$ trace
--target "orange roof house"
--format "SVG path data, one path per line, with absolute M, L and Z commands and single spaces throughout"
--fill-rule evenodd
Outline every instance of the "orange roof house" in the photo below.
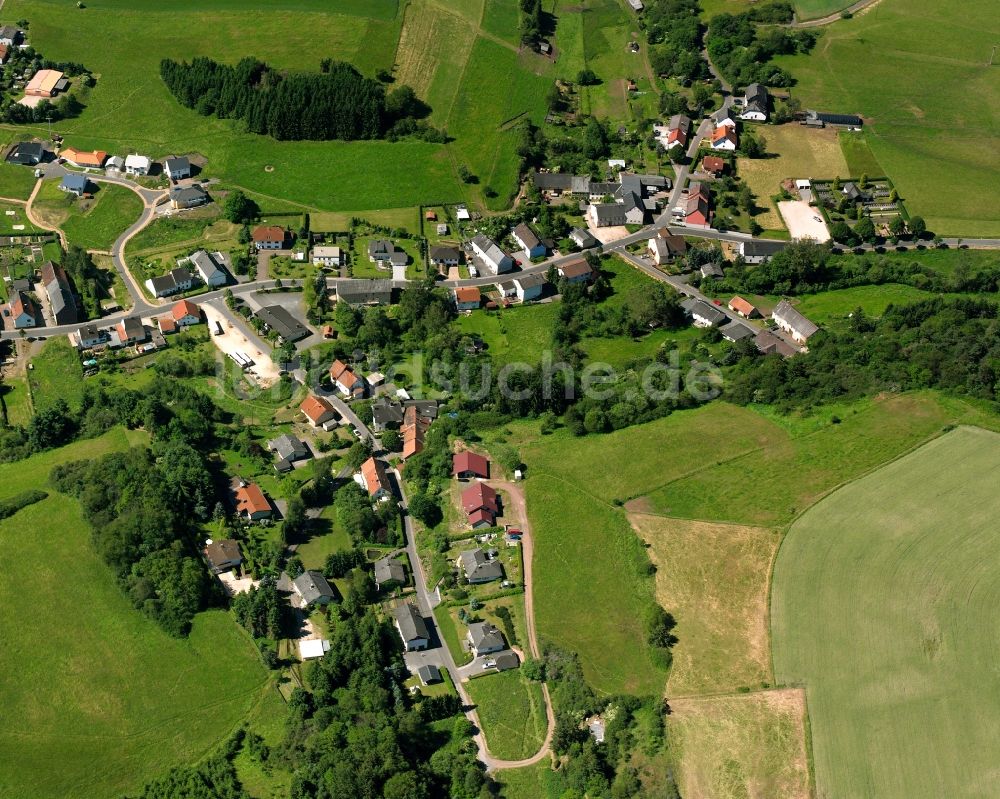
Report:
M 177 324 L 172 316 L 161 316 L 157 318 L 157 325 L 160 333 L 165 335 L 175 333 L 177 332 Z
M 39 69 L 25 87 L 25 95 L 47 98 L 53 97 L 61 88 L 65 88 L 64 75 L 61 71 L 49 69 Z
M 324 398 L 311 394 L 300 404 L 300 409 L 309 421 L 311 425 L 315 427 L 320 426 L 336 417 L 336 411 L 330 402 Z
M 174 321 L 179 325 L 198 324 L 201 320 L 201 312 L 199 306 L 188 300 L 180 300 L 172 306 L 171 315 Z
M 729 309 L 734 312 L 745 318 L 751 318 L 761 315 L 756 307 L 743 298 L 735 295 L 728 304 Z
M 104 151 L 84 151 L 71 147 L 64 147 L 59 151 L 59 156 L 67 161 L 80 167 L 89 168 L 101 168 L 108 157 L 108 153 Z
M 496 516 L 499 512 L 499 500 L 495 490 L 485 483 L 475 483 L 462 492 L 461 499 L 462 507 L 468 516 L 479 510 L 486 510 Z
M 271 506 L 263 492 L 257 484 L 253 483 L 240 487 L 235 494 L 237 513 L 252 521 L 270 518 L 272 514 Z
M 384 463 L 374 458 L 369 458 L 361 465 L 361 476 L 363 485 L 373 500 L 380 501 L 390 498 L 390 489 Z
M 408 406 L 405 410 L 402 430 L 403 444 L 402 456 L 404 461 L 423 450 L 425 434 L 431 423 L 430 419 L 419 414 L 416 406 Z
M 280 249 L 284 245 L 286 238 L 286 230 L 280 226 L 258 226 L 253 229 L 251 236 L 256 249 Z

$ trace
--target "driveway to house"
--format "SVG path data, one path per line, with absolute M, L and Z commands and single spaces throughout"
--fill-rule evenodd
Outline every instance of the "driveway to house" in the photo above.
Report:
M 476 728 L 474 738 L 478 751 L 478 758 L 490 771 L 524 767 L 540 762 L 550 755 L 551 741 L 555 725 L 554 715 L 547 685 L 542 684 L 548 725 L 546 737 L 539 751 L 531 757 L 520 761 L 510 761 L 499 759 L 490 754 L 474 705 L 463 683 L 462 673 L 440 635 L 432 611 L 438 601 L 428 590 L 422 564 L 417 547 L 415 530 L 411 516 L 407 511 L 404 515 L 404 525 L 406 537 L 406 551 L 410 561 L 416 589 L 417 606 L 421 614 L 432 626 L 437 646 L 410 660 L 421 665 L 429 663 L 447 668 L 462 702 L 464 713 Z M 513 491 L 507 489 L 516 508 L 526 523 L 523 494 L 516 485 Z M 530 548 L 523 551 L 525 558 L 525 597 L 530 596 Z M 399 470 L 392 471 L 404 511 L 408 505 Z M 530 614 L 526 611 L 526 622 L 533 651 L 537 653 L 532 607 Z M 504 487 L 508 483 L 497 483 Z

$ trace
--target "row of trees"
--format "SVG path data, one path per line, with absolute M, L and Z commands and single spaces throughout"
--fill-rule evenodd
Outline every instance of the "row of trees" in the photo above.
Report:
M 382 83 L 364 76 L 351 65 L 343 62 L 326 62 L 324 71 L 317 73 L 281 73 L 252 57 L 244 58 L 234 66 L 218 63 L 206 57 L 197 57 L 189 63 L 164 59 L 160 66 L 161 77 L 179 102 L 203 115 L 242 120 L 248 131 L 282 140 L 349 140 L 382 138 L 401 131 L 407 134 L 416 131 L 415 122 L 427 116 L 429 108 L 417 98 L 411 88 L 402 85 L 388 94 Z
M 859 308 L 853 312 L 848 329 L 823 331 L 810 340 L 810 353 L 786 360 L 777 356 L 759 357 L 747 346 L 727 385 L 727 397 L 740 404 L 755 402 L 770 404 L 786 410 L 799 410 L 827 402 L 848 400 L 880 392 L 934 388 L 996 402 L 1000 399 L 1000 323 L 997 303 L 975 299 L 936 299 L 890 308 L 877 320 L 872 320 Z
M 833 256 L 828 246 L 808 242 L 792 243 L 766 262 L 752 268 L 738 263 L 727 270 L 725 278 L 713 282 L 714 290 L 766 294 L 799 295 L 865 285 L 896 283 L 934 292 L 976 292 L 993 293 L 1000 290 L 1000 259 L 985 263 L 959 257 L 954 270 L 945 273 L 930 268 L 916 260 L 908 261 L 900 257 L 876 254 Z

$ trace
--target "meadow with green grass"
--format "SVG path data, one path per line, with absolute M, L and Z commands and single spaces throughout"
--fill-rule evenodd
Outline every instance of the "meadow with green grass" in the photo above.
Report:
M 45 342 L 39 354 L 31 358 L 28 378 L 33 405 L 36 412 L 52 406 L 62 399 L 72 410 L 79 409 L 83 394 L 83 371 L 79 354 L 69 343 L 67 338 L 59 336 Z
M 1000 171 L 1000 82 L 996 78 L 997 66 L 989 66 L 992 48 L 1000 38 L 995 5 L 988 0 L 968 0 L 957 15 L 953 6 L 933 0 L 883 0 L 870 10 L 825 28 L 811 54 L 778 58 L 776 62 L 797 78 L 795 93 L 804 106 L 835 112 L 860 114 L 866 121 L 865 138 L 877 162 L 894 183 L 911 214 L 921 214 L 935 233 L 956 236 L 994 236 L 1000 234 L 1000 205 L 995 200 Z
M 131 0 L 96 0 L 83 9 L 68 9 L 54 0 L 9 0 L 4 15 L 31 21 L 31 40 L 49 59 L 77 59 L 80 37 L 105 43 L 88 54 L 87 66 L 100 76 L 79 118 L 60 122 L 60 131 L 73 146 L 144 152 L 154 157 L 185 153 L 201 154 L 208 160 L 203 175 L 225 178 L 227 184 L 250 190 L 259 202 L 292 203 L 304 210 L 359 211 L 465 200 L 503 206 L 515 188 L 518 166 L 511 120 L 543 117 L 546 80 L 534 73 L 550 63 L 517 55 L 516 3 L 491 3 L 484 21 L 482 3 L 473 9 L 465 2 L 399 4 L 395 1 L 322 3 L 317 0 L 291 0 L 269 5 L 256 0 L 215 0 L 211 3 L 181 2 L 159 9 Z M 158 75 L 159 61 L 166 57 L 189 59 L 204 55 L 230 64 L 250 54 L 280 69 L 315 71 L 326 56 L 351 62 L 367 75 L 396 68 L 400 77 L 412 83 L 432 107 L 431 123 L 447 130 L 453 141 L 446 145 L 418 141 L 282 142 L 241 133 L 232 122 L 201 116 L 175 102 Z M 463 185 L 456 172 L 462 163 L 481 179 L 478 185 Z M 264 28 L 281 29 L 282 36 L 259 36 Z M 431 41 L 449 41 L 449 48 L 427 48 Z M 4 136 L 22 135 L 23 131 L 6 125 Z M 486 185 L 496 190 L 497 198 L 483 198 Z
M 134 610 L 91 545 L 89 531 L 76 501 L 51 491 L 49 497 L 0 523 L 0 554 L 6 573 L 0 589 L 0 638 L 0 669 L 8 676 L 4 693 L 4 729 L 0 734 L 0 794 L 11 799 L 108 799 L 139 788 L 146 780 L 180 763 L 193 763 L 209 751 L 265 699 L 267 674 L 251 641 L 226 612 L 213 611 L 198 615 L 189 639 L 173 639 L 150 619 Z M 116 429 L 96 439 L 82 441 L 16 463 L 0 465 L 0 489 L 4 497 L 47 485 L 49 472 L 59 462 L 93 458 L 146 442 L 145 434 Z
M 483 675 L 464 684 L 476 708 L 491 754 L 498 758 L 516 760 L 528 757 L 536 753 L 544 740 L 547 724 L 544 700 L 540 684 L 532 682 L 523 677 L 520 670 L 515 669 L 504 672 Z
M 806 686 L 817 792 L 821 796 L 877 796 L 889 799 L 992 795 L 996 784 L 996 745 L 1000 697 L 994 668 L 1000 654 L 995 633 L 1000 584 L 996 567 L 998 497 L 995 478 L 1000 468 L 1000 434 L 962 426 L 832 494 L 800 517 L 792 526 L 779 551 L 771 594 L 775 677 L 783 683 Z
M 107 183 L 98 184 L 92 199 L 79 199 L 60 190 L 56 180 L 46 180 L 31 206 L 34 213 L 49 225 L 62 229 L 70 244 L 86 249 L 108 251 L 119 236 L 141 216 L 143 209 L 143 200 L 129 188 Z

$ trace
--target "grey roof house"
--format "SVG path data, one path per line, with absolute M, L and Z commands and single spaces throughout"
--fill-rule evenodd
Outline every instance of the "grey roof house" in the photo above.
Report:
M 415 606 L 409 602 L 405 602 L 394 609 L 393 613 L 395 624 L 405 647 L 406 651 L 417 651 L 427 649 L 430 641 L 429 632 L 425 621 Z
M 459 562 L 467 578 L 470 583 L 480 583 L 489 582 L 503 577 L 503 567 L 497 560 L 488 558 L 486 553 L 481 547 L 460 553 Z
M 379 589 L 388 584 L 393 583 L 404 585 L 406 582 L 406 574 L 405 569 L 401 561 L 394 557 L 390 556 L 386 556 L 374 562 L 374 577 L 376 585 Z
M 336 593 L 322 573 L 314 570 L 307 570 L 292 581 L 294 591 L 301 599 L 304 606 L 308 607 L 315 604 L 324 605 L 328 604 L 336 598 Z
M 392 281 L 387 279 L 375 279 L 371 280 L 353 279 L 338 282 L 336 287 L 338 300 L 343 301 L 351 305 L 380 305 L 392 303 Z
M 292 342 L 297 341 L 310 335 L 310 331 L 301 321 L 296 318 L 284 307 L 280 305 L 273 305 L 260 308 L 255 314 L 264 324 L 268 330 L 276 333 L 282 342 Z
M 471 648 L 477 656 L 501 651 L 506 648 L 506 641 L 498 628 L 489 622 L 475 622 L 469 624 L 466 638 Z
M 772 318 L 783 331 L 788 332 L 797 343 L 803 344 L 814 334 L 819 330 L 818 326 L 798 311 L 786 300 L 781 300 L 772 312 Z
M 276 453 L 279 458 L 274 467 L 281 472 L 290 471 L 294 462 L 309 458 L 311 454 L 307 446 L 298 438 L 289 434 L 285 434 L 267 442 L 268 449 Z

